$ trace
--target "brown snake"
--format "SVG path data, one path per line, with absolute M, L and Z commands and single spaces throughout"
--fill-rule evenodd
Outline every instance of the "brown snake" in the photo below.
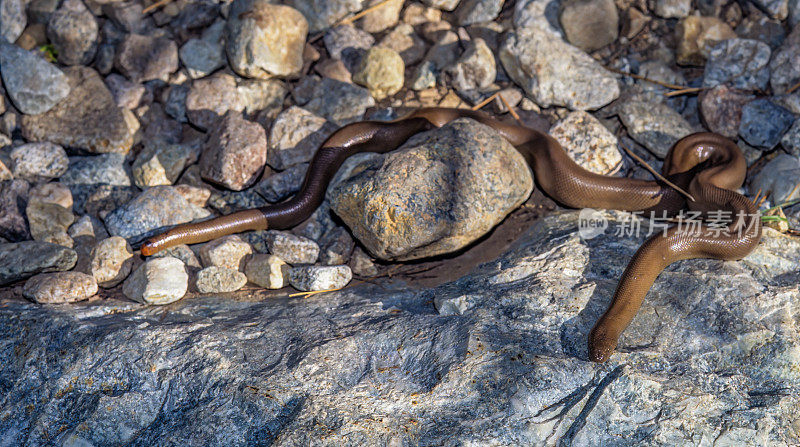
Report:
M 757 209 L 751 201 L 734 190 L 742 185 L 746 172 L 746 163 L 740 149 L 730 140 L 714 133 L 697 133 L 683 138 L 672 147 L 664 162 L 663 176 L 690 194 L 696 201 L 688 201 L 674 189 L 663 182 L 605 176 L 590 172 L 577 165 L 551 136 L 526 127 L 502 123 L 478 111 L 426 107 L 392 122 L 358 122 L 340 128 L 323 143 L 310 163 L 303 185 L 294 197 L 280 204 L 242 211 L 202 222 L 180 225 L 147 241 L 140 250 L 145 257 L 173 245 L 198 243 L 241 231 L 289 228 L 307 219 L 323 201 L 328 184 L 346 158 L 360 152 L 387 152 L 395 149 L 416 133 L 438 127 L 458 118 L 470 118 L 493 128 L 518 149 L 533 170 L 535 179 L 544 192 L 559 203 L 572 208 L 594 208 L 663 213 L 671 217 L 686 209 L 697 212 L 705 219 L 698 231 L 688 232 L 676 225 L 649 238 L 634 255 L 621 278 L 610 306 L 589 333 L 588 342 L 589 359 L 604 363 L 613 352 L 621 334 L 634 318 L 646 294 L 662 270 L 675 261 L 694 258 L 741 259 L 753 250 L 761 238 L 761 222 Z M 709 215 L 729 213 L 721 228 L 709 224 Z

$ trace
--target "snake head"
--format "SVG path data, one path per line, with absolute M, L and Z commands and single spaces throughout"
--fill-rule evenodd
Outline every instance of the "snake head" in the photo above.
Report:
M 614 352 L 617 344 L 617 339 L 609 334 L 605 325 L 597 324 L 590 333 L 588 339 L 588 349 L 589 359 L 594 362 L 601 363 L 606 362 Z

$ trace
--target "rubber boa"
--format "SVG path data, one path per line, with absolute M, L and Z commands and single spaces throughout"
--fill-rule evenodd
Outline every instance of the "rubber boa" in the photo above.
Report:
M 384 153 L 395 149 L 416 133 L 440 127 L 457 118 L 470 118 L 493 128 L 517 148 L 533 171 L 536 182 L 547 195 L 566 207 L 612 209 L 674 216 L 687 209 L 700 214 L 703 224 L 689 232 L 676 226 L 652 236 L 638 249 L 621 277 L 610 305 L 588 335 L 588 359 L 597 362 L 605 362 L 615 350 L 619 337 L 635 316 L 645 296 L 662 270 L 675 261 L 694 258 L 741 259 L 755 248 L 761 238 L 761 221 L 755 204 L 734 190 L 742 185 L 746 172 L 746 162 L 739 148 L 724 136 L 711 133 L 695 133 L 680 140 L 669 150 L 663 166 L 663 177 L 690 193 L 695 201 L 690 201 L 664 182 L 606 176 L 587 171 L 574 162 L 556 140 L 546 134 L 523 126 L 503 123 L 479 111 L 441 108 L 423 108 L 397 120 L 386 122 L 365 121 L 349 124 L 336 131 L 322 144 L 311 161 L 301 189 L 294 197 L 282 203 L 243 211 L 201 222 L 180 225 L 147 241 L 141 248 L 142 255 L 148 256 L 174 245 L 199 243 L 241 231 L 290 228 L 307 219 L 323 201 L 328 184 L 346 158 L 361 152 Z M 723 223 L 709 221 L 712 216 L 727 216 Z

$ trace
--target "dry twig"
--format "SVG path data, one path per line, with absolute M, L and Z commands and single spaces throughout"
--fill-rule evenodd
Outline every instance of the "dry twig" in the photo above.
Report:
M 687 198 L 693 202 L 695 201 L 694 197 L 690 194 L 678 186 L 668 180 L 654 169 L 644 160 L 624 145 L 625 144 L 620 143 L 620 147 L 622 147 L 627 153 L 644 167 L 655 176 L 666 184 L 687 197 Z

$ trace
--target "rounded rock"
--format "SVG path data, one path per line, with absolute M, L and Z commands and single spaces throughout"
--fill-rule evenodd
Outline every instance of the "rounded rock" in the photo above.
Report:
M 283 5 L 276 5 L 267 0 L 234 0 L 230 10 L 227 31 L 227 55 L 233 70 L 242 76 L 266 79 L 273 76 L 291 76 L 299 73 L 303 65 L 303 51 L 308 31 L 308 24 L 304 16 L 294 8 Z
M 94 16 L 80 0 L 66 0 L 61 7 L 52 14 L 47 25 L 47 37 L 56 49 L 58 61 L 65 65 L 88 65 L 93 59 L 96 53 L 99 27 Z
M 199 271 L 197 275 L 196 284 L 198 292 L 203 293 L 220 293 L 233 292 L 242 288 L 247 282 L 247 278 L 245 274 L 233 269 L 215 266 L 210 266 Z
M 585 169 L 599 174 L 606 175 L 616 172 L 622 166 L 622 156 L 618 148 L 618 139 L 592 115 L 582 111 L 575 111 L 554 125 L 548 133 L 560 143 L 574 161 Z
M 239 112 L 229 111 L 217 124 L 212 130 L 205 145 L 202 150 L 199 163 L 201 176 L 205 180 L 225 187 L 232 190 L 240 191 L 256 182 L 266 163 L 267 149 L 267 142 L 266 133 L 263 127 L 257 123 L 245 120 Z
M 290 268 L 287 275 L 289 282 L 296 289 L 302 291 L 314 291 L 334 289 L 338 289 L 347 285 L 352 280 L 352 272 L 349 266 L 343 265 L 338 266 L 303 266 Z
M 759 98 L 748 103 L 743 107 L 741 122 L 739 128 L 739 134 L 748 144 L 768 150 L 774 148 L 793 123 L 795 119 L 793 113 L 765 98 Z
M 144 304 L 163 305 L 177 301 L 185 295 L 188 288 L 188 275 L 182 262 L 174 257 L 152 258 L 140 266 L 123 284 L 123 292 L 128 298 Z
M 398 53 L 388 48 L 375 47 L 370 49 L 362 60 L 358 69 L 353 75 L 353 81 L 367 88 L 375 100 L 380 100 L 393 95 L 399 91 L 403 87 L 405 66 L 402 59 Z
M 55 273 L 46 273 L 37 275 L 29 279 L 25 284 L 23 288 L 23 295 L 27 298 L 41 304 L 71 303 L 88 299 L 97 293 L 98 289 L 98 285 L 93 277 L 84 273 L 76 272 L 57 272 Z
M 58 178 L 66 172 L 69 164 L 69 160 L 66 153 L 62 147 L 52 143 L 46 142 L 40 143 L 31 143 L 19 146 L 12 150 L 9 154 L 13 164 L 13 173 L 15 176 L 33 180 Z
M 97 282 L 100 287 L 106 288 L 110 288 L 115 286 L 121 282 L 130 274 L 133 264 L 133 255 L 131 247 L 124 238 L 117 236 L 112 236 L 97 243 L 92 250 L 90 257 L 90 272 Z
M 243 267 L 245 259 L 248 255 L 254 253 L 251 245 L 243 240 L 238 235 L 228 235 L 205 244 L 200 248 L 199 253 L 202 264 L 207 267 L 216 266 L 235 270 L 239 270 Z
M 603 47 L 615 41 L 618 36 L 619 16 L 614 0 L 567 0 L 561 4 L 560 21 L 568 41 L 573 45 L 585 51 L 590 52 Z
M 305 237 L 296 235 L 285 231 L 270 230 L 259 233 L 270 253 L 279 257 L 286 262 L 290 264 L 312 264 L 317 261 L 320 251 L 319 245 L 314 241 Z
M 678 39 L 678 47 L 676 51 L 676 62 L 682 65 L 703 65 L 711 50 L 719 42 L 737 37 L 735 32 L 728 24 L 716 17 L 705 17 L 692 15 L 681 20 L 676 28 L 676 35 Z
M 459 91 L 468 91 L 485 89 L 494 83 L 497 72 L 495 64 L 495 57 L 483 39 L 479 38 L 471 40 L 465 51 L 459 59 L 451 66 L 446 69 L 445 74 L 451 86 Z
M 287 276 L 290 266 L 277 256 L 269 254 L 258 253 L 250 257 L 246 264 L 244 273 L 249 281 L 261 287 L 269 289 L 281 289 L 287 285 Z

